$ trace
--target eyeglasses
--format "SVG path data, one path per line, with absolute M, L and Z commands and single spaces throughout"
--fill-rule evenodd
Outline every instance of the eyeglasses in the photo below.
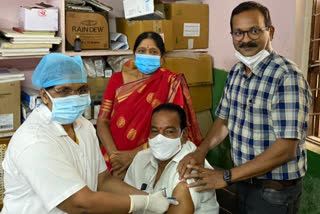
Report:
M 72 90 L 72 89 L 67 87 L 57 88 L 54 87 L 48 90 L 52 90 L 60 96 L 63 97 L 74 95 L 74 94 L 79 95 L 85 94 L 89 93 L 90 90 L 88 86 L 83 86 L 85 87 L 82 87 L 76 90 Z
M 254 27 L 247 31 L 244 31 L 238 30 L 234 32 L 231 32 L 231 34 L 234 40 L 237 41 L 241 41 L 244 37 L 245 33 L 247 33 L 248 37 L 253 40 L 254 40 L 258 39 L 261 35 L 262 32 L 266 30 L 269 30 L 269 27 L 265 27 L 260 29 L 255 27 Z

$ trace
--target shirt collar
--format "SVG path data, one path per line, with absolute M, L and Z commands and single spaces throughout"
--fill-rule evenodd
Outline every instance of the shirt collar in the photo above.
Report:
M 264 59 L 257 65 L 256 69 L 253 69 L 252 73 L 259 77 L 262 77 L 265 69 L 270 62 L 273 57 L 274 53 L 273 49 L 272 51 L 271 49 L 270 53 L 271 54 Z
M 274 50 L 270 50 L 270 55 L 268 56 L 259 63 L 256 67 L 256 68 L 251 71 L 252 73 L 253 74 L 259 77 L 262 77 L 266 66 L 268 65 L 276 52 Z M 241 61 L 240 63 L 243 69 L 242 70 L 243 73 L 246 77 L 246 72 L 245 68 L 246 68 L 244 64 Z
M 195 151 L 196 150 L 196 146 L 190 141 L 187 141 L 186 143 L 182 145 L 182 148 L 179 153 L 176 154 L 172 160 L 172 161 L 176 162 L 180 162 L 184 157 L 192 151 Z

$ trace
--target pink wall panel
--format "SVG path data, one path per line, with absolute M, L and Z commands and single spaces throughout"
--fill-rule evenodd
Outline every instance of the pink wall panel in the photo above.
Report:
M 234 56 L 234 50 L 231 39 L 229 21 L 231 12 L 234 7 L 245 0 L 203 0 L 203 2 L 209 4 L 210 13 L 209 22 L 209 52 L 214 58 L 214 67 L 228 71 L 234 64 L 237 60 Z M 273 43 L 273 47 L 276 51 L 293 60 L 294 55 L 295 37 L 296 2 L 301 0 L 260 0 L 258 1 L 268 7 L 271 13 L 271 17 L 276 30 Z M 23 1 L 23 5 L 33 5 L 40 0 L 1 0 L 2 6 L 0 20 L 0 27 L 7 27 L 16 26 L 18 23 L 18 16 L 19 6 Z M 118 16 L 122 14 L 122 1 L 118 0 L 101 0 L 105 3 L 114 7 L 114 15 Z M 45 0 L 44 2 L 55 4 L 57 4 L 62 0 Z
M 35 3 L 43 2 L 48 3 L 57 2 L 58 0 L 32 0 L 1 0 L 1 8 L 0 23 L 0 27 L 4 27 L 8 28 L 13 26 L 17 26 L 18 24 L 19 7 L 22 6 L 31 6 L 35 5 Z
M 229 23 L 232 9 L 245 0 L 228 0 L 224 1 L 218 0 L 204 0 L 204 3 L 209 4 L 210 15 L 209 26 L 209 52 L 214 58 L 214 67 L 229 71 L 237 60 L 234 56 L 234 50 L 230 33 L 230 27 Z M 274 50 L 283 55 L 293 60 L 294 54 L 295 32 L 295 22 L 296 0 L 259 0 L 259 2 L 269 8 L 271 14 L 271 18 L 276 31 L 273 42 L 272 42 Z

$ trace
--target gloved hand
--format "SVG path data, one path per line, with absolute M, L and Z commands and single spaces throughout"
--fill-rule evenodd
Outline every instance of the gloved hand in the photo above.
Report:
M 178 205 L 177 201 L 173 200 L 169 200 L 163 195 L 163 191 L 160 191 L 149 195 L 130 195 L 130 201 L 131 201 L 129 214 L 130 213 L 132 212 L 149 213 L 162 214 L 168 210 L 170 204 Z

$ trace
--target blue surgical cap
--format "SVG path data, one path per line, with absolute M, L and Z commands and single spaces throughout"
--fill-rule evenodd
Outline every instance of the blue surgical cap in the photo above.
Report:
M 86 74 L 81 57 L 77 56 L 71 57 L 63 54 L 57 53 L 51 53 L 44 56 L 36 68 L 33 74 L 32 79 L 32 83 L 38 88 L 44 88 L 53 86 L 57 85 L 75 83 L 87 83 L 87 78 Z

